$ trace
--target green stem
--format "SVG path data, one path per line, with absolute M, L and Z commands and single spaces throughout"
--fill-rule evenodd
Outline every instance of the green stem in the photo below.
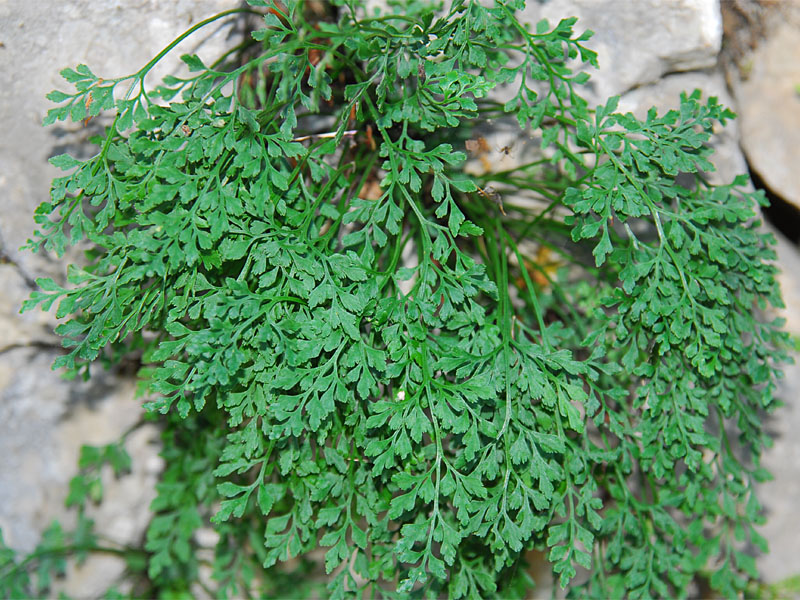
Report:
M 160 60 L 185 39 L 198 30 L 215 21 L 236 14 L 246 14 L 261 15 L 261 13 L 247 8 L 237 8 L 224 11 L 210 17 L 194 25 L 179 36 L 158 53 L 156 56 L 137 72 L 134 76 L 141 80 Z

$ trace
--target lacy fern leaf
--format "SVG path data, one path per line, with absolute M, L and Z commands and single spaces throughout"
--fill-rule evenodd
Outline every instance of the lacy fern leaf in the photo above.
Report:
M 163 415 L 165 470 L 145 543 L 150 590 L 191 589 L 201 575 L 195 531 L 211 525 L 220 537 L 213 558 L 214 595 L 279 594 L 286 562 L 297 557 L 314 594 L 308 558 L 319 547 L 330 597 L 511 597 L 533 584 L 525 570 L 528 550 L 545 551 L 559 582 L 577 597 L 684 597 L 699 575 L 724 596 L 736 596 L 756 573 L 743 545 L 763 543 L 752 527 L 761 517 L 753 486 L 766 476 L 758 461 L 767 439 L 760 411 L 771 409 L 786 341 L 775 323 L 759 316 L 768 305 L 780 306 L 770 236 L 760 233 L 757 206 L 766 200 L 742 178 L 721 187 L 708 183 L 711 130 L 733 116 L 714 100 L 685 94 L 678 110 L 641 119 L 617 112 L 617 97 L 592 110 L 579 93 L 588 76 L 571 68 L 578 61 L 598 66 L 573 18 L 529 31 L 514 15 L 522 2 L 457 0 L 447 9 L 407 1 L 400 12 L 368 17 L 349 1 L 334 2 L 319 15 L 302 3 L 250 1 L 264 23 L 241 54 L 206 67 L 196 56 L 183 57 L 192 74 L 147 90 L 143 78 L 162 55 L 128 78 L 100 79 L 84 66 L 61 73 L 76 91 L 54 92 L 48 122 L 115 113 L 95 156 L 83 162 L 64 155 L 52 161 L 68 174 L 54 181 L 50 200 L 38 208 L 31 248 L 57 252 L 84 240 L 92 247 L 89 264 L 70 268 L 68 287 L 44 279 L 25 308 L 56 306 L 66 352 L 55 365 L 87 377 L 91 363 L 140 353 L 150 412 Z M 537 156 L 509 171 L 466 175 L 464 147 L 480 125 L 506 115 L 542 141 Z M 1 585 L 7 595 L 30 585 L 17 574 Z M 491 92 L 502 87 L 509 101 L 498 104 Z M 558 256 L 555 269 L 541 258 Z

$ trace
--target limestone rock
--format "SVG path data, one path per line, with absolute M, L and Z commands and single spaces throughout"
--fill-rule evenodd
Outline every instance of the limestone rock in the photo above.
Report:
M 603 102 L 611 95 L 620 94 L 637 86 L 654 82 L 666 74 L 710 67 L 715 64 L 722 40 L 722 23 L 718 0 L 676 0 L 668 2 L 657 0 L 553 0 L 545 3 L 529 2 L 522 20 L 533 24 L 545 17 L 553 26 L 563 17 L 578 16 L 577 31 L 590 29 L 596 32 L 587 45 L 599 53 L 600 71 L 592 71 L 593 96 L 596 102 Z
M 797 534 L 797 500 L 800 496 L 800 440 L 796 434 L 800 425 L 800 405 L 797 401 L 800 396 L 800 353 L 794 353 L 795 364 L 785 367 L 785 376 L 779 388 L 778 396 L 785 404 L 772 416 L 767 419 L 767 427 L 774 439 L 773 447 L 765 451 L 761 464 L 773 474 L 774 480 L 759 485 L 758 497 L 763 504 L 767 521 L 765 525 L 758 528 L 769 544 L 769 554 L 758 557 L 756 566 L 766 583 L 776 583 L 789 577 L 796 576 L 800 566 L 800 538 Z
M 0 352 L 6 351 L 13 348 L 29 345 L 45 346 L 50 345 L 54 347 L 60 345 L 52 330 L 56 322 L 52 313 L 45 313 L 39 310 L 26 312 L 23 316 L 19 312 L 22 304 L 29 296 L 31 289 L 30 284 L 13 264 L 0 264 L 0 331 L 3 335 L 0 339 Z
M 45 275 L 63 280 L 66 260 L 19 251 L 34 230 L 33 208 L 47 198 L 50 180 L 61 173 L 47 162 L 48 157 L 65 152 L 87 158 L 97 150 L 86 143 L 88 136 L 102 132 L 104 118 L 93 119 L 88 125 L 64 123 L 45 129 L 40 125 L 51 103 L 44 96 L 53 89 L 70 89 L 58 74 L 61 69 L 87 63 L 99 76 L 108 78 L 134 73 L 178 35 L 207 16 L 241 5 L 237 0 L 74 0 L 70 2 L 30 2 L 26 0 L 0 1 L 0 135 L 0 359 L 0 523 L 6 543 L 23 552 L 32 550 L 50 521 L 65 518 L 63 506 L 69 480 L 75 474 L 80 445 L 111 443 L 141 418 L 142 409 L 130 379 L 94 369 L 91 382 L 64 382 L 50 367 L 60 349 L 53 333 L 54 316 L 39 311 L 18 315 L 21 302 L 29 295 L 34 278 Z M 150 518 L 148 508 L 160 467 L 156 427 L 146 425 L 131 435 L 127 446 L 133 458 L 133 473 L 107 486 L 106 500 L 93 515 L 104 535 L 121 543 L 138 543 Z M 153 72 L 154 80 L 168 73 L 181 74 L 180 54 L 197 53 L 209 63 L 241 39 L 240 20 L 222 19 L 180 44 Z M 93 559 L 82 569 L 73 572 L 64 590 L 76 597 L 96 597 L 122 567 Z
M 142 543 L 144 534 L 152 516 L 149 506 L 155 496 L 155 485 L 163 469 L 163 461 L 157 454 L 159 448 L 158 429 L 154 424 L 148 424 L 137 429 L 126 440 L 126 448 L 132 458 L 131 472 L 115 480 L 110 473 L 104 473 L 105 494 L 102 504 L 91 508 L 89 515 L 99 526 L 104 538 L 120 545 L 137 546 Z M 127 566 L 121 557 L 92 553 L 84 564 L 77 565 L 73 562 L 68 563 L 68 573 L 59 590 L 74 598 L 99 597 L 123 576 Z M 109 417 L 108 410 L 93 415 L 84 407 L 80 415 L 70 420 L 75 437 L 85 435 L 83 428 L 90 419 L 102 426 Z M 118 403 L 110 402 L 106 405 L 112 410 L 121 408 Z M 63 433 L 64 439 L 72 438 L 69 425 Z M 124 400 L 130 402 L 132 398 L 128 397 Z M 128 386 L 123 387 L 130 392 Z
M 796 434 L 800 426 L 800 353 L 794 352 L 794 364 L 784 366 L 784 378 L 778 386 L 777 396 L 784 404 L 772 415 L 766 417 L 766 427 L 774 441 L 773 447 L 765 450 L 761 464 L 773 474 L 774 480 L 759 485 L 758 496 L 764 507 L 767 523 L 758 530 L 768 541 L 770 553 L 757 558 L 758 569 L 766 583 L 775 583 L 794 575 L 800 570 L 800 539 L 797 535 L 797 500 L 800 496 L 800 439 Z M 774 315 L 786 319 L 785 330 L 796 339 L 800 339 L 800 249 L 790 242 L 771 226 L 765 228 L 776 236 L 778 243 L 776 249 L 777 257 L 776 266 L 781 270 L 777 277 L 786 308 L 772 311 Z
M 661 114 L 671 109 L 679 108 L 681 92 L 691 93 L 694 89 L 701 89 L 704 99 L 713 96 L 717 97 L 721 104 L 736 111 L 735 103 L 727 89 L 725 78 L 721 72 L 716 70 L 708 72 L 696 72 L 668 75 L 655 84 L 639 87 L 622 96 L 618 111 L 634 113 L 638 118 L 644 118 L 650 107 L 655 106 Z M 710 175 L 710 180 L 716 184 L 727 184 L 737 175 L 748 172 L 748 166 L 739 146 L 739 122 L 736 118 L 716 130 L 711 142 L 715 152 L 711 159 L 718 170 Z
M 786 320 L 785 330 L 800 340 L 800 249 L 788 241 L 781 233 L 771 228 L 778 241 L 776 251 L 778 256 L 777 265 L 780 270 L 777 279 L 780 285 L 784 302 L 787 307 L 778 311 L 778 315 Z
M 75 474 L 79 449 L 82 444 L 104 444 L 117 440 L 123 431 L 138 421 L 142 410 L 139 401 L 133 398 L 133 382 L 97 370 L 90 382 L 62 380 L 50 367 L 57 353 L 36 348 L 15 348 L 4 353 L 0 367 L 0 453 L 5 458 L 0 465 L 0 522 L 7 544 L 28 551 L 37 543 L 40 531 L 61 513 L 69 479 Z M 118 509 L 133 511 L 134 494 Z
M 134 398 L 134 382 L 98 370 L 90 382 L 70 382 L 62 379 L 49 368 L 57 353 L 36 348 L 15 348 L 4 353 L 0 362 L 0 454 L 4 457 L 0 467 L 0 523 L 6 543 L 22 552 L 30 552 L 39 541 L 41 531 L 57 518 L 69 530 L 75 515 L 63 509 L 69 481 L 75 475 L 80 448 L 83 444 L 100 445 L 117 441 L 122 433 L 140 421 L 141 404 Z M 148 507 L 155 494 L 154 487 L 162 466 L 158 451 L 158 430 L 153 424 L 138 427 L 127 439 L 126 448 L 132 457 L 132 472 L 115 481 L 110 473 L 104 473 L 105 495 L 103 503 L 90 509 L 89 516 L 95 520 L 103 537 L 119 544 L 139 544 L 150 518 Z M 116 557 L 93 555 L 80 569 L 71 564 L 69 575 L 60 587 L 71 597 L 99 597 L 125 569 L 124 562 Z
M 797 90 L 800 78 L 800 17 L 780 22 L 755 51 L 748 63 L 750 67 L 747 79 L 735 83 L 734 88 L 740 107 L 742 139 L 741 143 L 750 164 L 770 190 L 800 209 L 800 103 L 800 94 Z
M 0 71 L 0 191 L 3 201 L 0 219 L 0 239 L 7 254 L 30 273 L 57 275 L 64 269 L 45 256 L 18 251 L 34 230 L 33 209 L 47 197 L 50 181 L 59 171 L 47 163 L 48 157 L 68 151 L 88 156 L 96 151 L 85 143 L 88 136 L 102 131 L 102 120 L 94 119 L 86 128 L 82 124 L 64 123 L 45 129 L 40 124 L 51 104 L 44 96 L 53 89 L 68 90 L 67 85 L 59 75 L 61 69 L 85 62 L 99 76 L 109 78 L 134 73 L 178 35 L 203 18 L 240 5 L 237 0 L 74 0 L 70 2 L 31 2 L 27 0 L 8 0 L 0 3 L 0 57 L 3 67 Z M 179 56 L 184 53 L 197 53 L 205 60 L 215 60 L 222 51 L 236 44 L 240 35 L 237 20 L 227 19 L 212 25 L 180 44 L 154 71 L 154 79 L 173 72 L 181 72 Z

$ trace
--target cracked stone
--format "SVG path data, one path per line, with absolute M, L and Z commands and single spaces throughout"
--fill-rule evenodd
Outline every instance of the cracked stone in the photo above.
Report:
M 681 93 L 701 89 L 704 100 L 712 96 L 717 97 L 721 104 L 736 111 L 736 104 L 728 91 L 724 76 L 720 71 L 714 70 L 709 72 L 694 72 L 669 75 L 654 84 L 640 87 L 625 94 L 621 98 L 618 110 L 622 112 L 631 112 L 640 118 L 644 118 L 649 108 L 654 105 L 660 114 L 679 107 Z M 748 165 L 739 146 L 739 121 L 735 119 L 716 129 L 711 141 L 714 151 L 711 160 L 717 170 L 709 175 L 709 180 L 715 184 L 729 184 L 735 176 L 748 172 Z
M 47 163 L 47 158 L 67 151 L 87 157 L 96 152 L 87 142 L 88 136 L 102 131 L 102 124 L 93 119 L 86 128 L 82 123 L 62 123 L 43 129 L 41 123 L 52 104 L 45 97 L 53 89 L 68 90 L 68 86 L 58 73 L 61 69 L 85 62 L 98 76 L 107 78 L 135 73 L 179 34 L 206 17 L 241 5 L 237 0 L 140 0 L 132 3 L 115 0 L 78 0 L 49 3 L 44 11 L 41 3 L 24 0 L 0 1 L 0 22 L 4 25 L 1 51 L 5 67 L 0 72 L 0 187 L 3 200 L 0 237 L 9 256 L 29 273 L 57 277 L 63 272 L 63 263 L 45 255 L 18 251 L 34 231 L 33 209 L 48 197 L 49 182 L 62 172 Z M 196 53 L 207 62 L 212 62 L 225 50 L 236 45 L 242 36 L 236 20 L 227 19 L 212 25 L 190 37 L 173 50 L 167 58 L 154 68 L 148 82 L 155 83 L 166 74 L 181 74 L 186 70 L 180 66 L 179 56 L 184 53 Z
M 38 310 L 30 311 L 23 314 L 19 313 L 22 304 L 28 297 L 31 291 L 25 279 L 13 264 L 0 264 L 0 331 L 2 335 L 0 343 L 0 351 L 12 347 L 19 347 L 28 345 L 59 346 L 59 340 L 51 333 L 56 324 L 56 320 L 53 313 L 48 313 Z
M 62 173 L 47 163 L 49 157 L 66 151 L 85 158 L 97 151 L 85 140 L 102 130 L 102 118 L 93 119 L 86 128 L 80 123 L 41 128 L 42 120 L 51 105 L 44 96 L 53 89 L 68 90 L 58 71 L 85 62 L 102 78 L 134 73 L 180 33 L 208 16 L 241 5 L 237 0 L 79 0 L 42 4 L 26 0 L 0 1 L 4 69 L 0 70 L 0 240 L 0 351 L 0 414 L 0 523 L 6 544 L 24 553 L 35 548 L 41 533 L 55 517 L 69 527 L 71 518 L 62 507 L 70 479 L 76 472 L 80 445 L 111 443 L 142 417 L 142 407 L 134 395 L 134 381 L 96 368 L 91 382 L 64 381 L 50 367 L 58 351 L 49 345 L 58 343 L 51 333 L 56 321 L 53 315 L 36 310 L 23 315 L 17 314 L 34 278 L 46 275 L 63 282 L 66 262 L 84 260 L 78 249 L 61 259 L 20 250 L 34 230 L 33 210 L 48 197 L 49 181 Z M 92 513 L 102 533 L 123 543 L 139 543 L 150 518 L 148 508 L 161 467 L 156 427 L 149 425 L 136 430 L 127 441 L 134 472 L 118 481 L 109 481 L 105 502 Z M 167 73 L 180 75 L 186 71 L 178 59 L 182 53 L 198 53 L 208 64 L 241 39 L 239 21 L 226 19 L 181 43 L 155 70 L 151 82 Z M 125 565 L 94 556 L 82 569 L 72 569 L 62 589 L 74 597 L 98 597 Z
M 768 542 L 771 553 L 757 557 L 758 569 L 767 583 L 775 583 L 797 574 L 800 569 L 800 539 L 797 535 L 797 500 L 800 496 L 800 438 L 796 433 L 800 428 L 800 353 L 794 353 L 794 364 L 784 366 L 784 378 L 779 384 L 776 395 L 784 404 L 772 415 L 767 418 L 766 426 L 774 440 L 774 445 L 765 451 L 761 464 L 773 474 L 774 480 L 759 484 L 759 497 L 763 505 L 767 523 L 758 529 Z M 777 279 L 781 287 L 785 308 L 775 310 L 774 315 L 786 319 L 785 330 L 796 339 L 800 339 L 800 249 L 790 242 L 772 227 L 766 226 L 778 239 L 776 265 L 780 270 Z
M 800 81 L 800 7 L 793 17 L 780 22 L 756 50 L 748 61 L 750 68 L 745 81 L 734 80 L 733 87 L 740 106 L 742 138 L 742 146 L 750 164 L 771 191 L 796 207 L 800 209 L 800 153 L 800 94 L 798 87 Z
M 707 68 L 715 65 L 722 41 L 722 21 L 718 0 L 678 0 L 667 2 L 656 0 L 553 0 L 545 3 L 529 2 L 523 14 L 523 21 L 533 25 L 544 17 L 554 26 L 563 17 L 578 16 L 577 31 L 590 29 L 596 33 L 587 45 L 599 54 L 600 71 L 591 70 L 592 100 L 603 103 L 609 96 L 623 93 L 635 87 L 654 82 L 666 74 Z

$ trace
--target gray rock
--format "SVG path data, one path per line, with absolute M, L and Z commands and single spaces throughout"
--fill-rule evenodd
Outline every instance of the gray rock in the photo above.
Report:
M 791 576 L 795 576 L 800 570 L 800 538 L 797 534 L 797 500 L 800 496 L 800 438 L 796 434 L 800 427 L 800 353 L 794 353 L 794 364 L 785 366 L 783 380 L 779 386 L 778 397 L 785 405 L 767 419 L 766 425 L 774 440 L 774 445 L 763 454 L 762 465 L 773 474 L 774 479 L 759 486 L 759 498 L 764 506 L 767 523 L 758 529 L 769 543 L 770 553 L 758 557 L 756 564 L 766 583 L 776 583 Z M 778 239 L 776 263 L 781 272 L 778 278 L 786 308 L 775 311 L 775 315 L 786 319 L 785 330 L 796 339 L 800 339 L 800 249 L 791 243 L 772 227 L 767 227 Z
M 126 440 L 126 448 L 132 457 L 132 471 L 116 480 L 107 472 L 103 474 L 105 493 L 103 502 L 89 511 L 89 516 L 99 524 L 104 539 L 120 546 L 137 546 L 143 542 L 143 535 L 152 516 L 149 510 L 149 505 L 155 497 L 155 485 L 163 469 L 163 461 L 157 454 L 160 446 L 157 427 L 149 424 L 134 431 Z M 125 573 L 126 565 L 122 558 L 103 554 L 92 554 L 82 565 L 69 562 L 67 576 L 58 589 L 72 598 L 100 597 L 109 587 L 118 583 Z M 104 404 L 107 409 L 96 414 L 89 414 L 85 407 L 69 424 L 62 428 L 62 436 L 66 439 L 85 435 L 84 427 L 92 421 L 109 430 L 106 422 L 111 416 L 110 411 L 124 408 L 113 400 Z M 122 400 L 130 404 L 133 396 L 129 394 Z M 124 385 L 125 391 L 130 392 L 130 386 Z
M 787 2 L 769 23 L 767 34 L 755 51 L 741 62 L 740 70 L 732 72 L 731 84 L 738 103 L 741 125 L 741 143 L 751 167 L 772 191 L 800 208 L 800 177 L 797 173 L 800 166 L 797 149 L 800 144 L 800 97 L 794 87 L 800 82 L 800 67 L 797 60 L 800 50 L 800 7 Z M 784 368 L 785 377 L 779 388 L 778 395 L 785 405 L 767 422 L 775 441 L 773 447 L 765 452 L 761 463 L 775 476 L 772 481 L 760 484 L 759 496 L 765 508 L 766 524 L 758 529 L 769 543 L 770 553 L 757 558 L 758 569 L 767 583 L 775 583 L 796 575 L 800 569 L 800 539 L 797 535 L 797 500 L 800 496 L 800 440 L 796 434 L 800 426 L 800 353 L 794 353 L 795 363 Z M 786 308 L 775 312 L 786 320 L 785 328 L 796 340 L 800 338 L 800 250 L 773 229 L 778 240 L 777 253 L 778 278 Z
M 783 235 L 773 228 L 769 227 L 778 240 L 777 250 L 778 258 L 776 263 L 780 271 L 777 279 L 781 287 L 785 308 L 777 311 L 777 315 L 786 320 L 785 330 L 800 340 L 800 249 L 786 239 Z
M 75 474 L 80 448 L 83 444 L 101 445 L 117 441 L 125 431 L 136 425 L 141 417 L 141 405 L 134 397 L 134 381 L 97 371 L 90 382 L 68 382 L 49 368 L 57 353 L 33 348 L 18 348 L 4 352 L 0 366 L 0 453 L 4 457 L 0 467 L 0 523 L 6 543 L 22 552 L 30 552 L 39 541 L 41 531 L 56 518 L 68 529 L 74 525 L 75 514 L 64 509 L 69 481 Z M 104 502 L 89 508 L 88 515 L 95 520 L 103 539 L 115 544 L 131 545 L 140 543 L 150 517 L 149 505 L 155 495 L 155 483 L 163 467 L 159 456 L 158 429 L 151 424 L 138 427 L 126 439 L 126 448 L 132 457 L 132 472 L 115 480 L 110 472 L 104 472 Z M 120 558 L 103 555 L 93 555 L 81 566 L 70 564 L 67 578 L 59 584 L 59 589 L 72 597 L 98 597 L 124 572 L 125 564 Z
M 758 557 L 757 566 L 766 583 L 775 583 L 797 574 L 800 569 L 800 538 L 797 534 L 797 502 L 800 497 L 800 441 L 796 433 L 800 427 L 800 353 L 794 353 L 795 364 L 786 367 L 784 371 L 785 376 L 779 388 L 779 398 L 786 404 L 767 420 L 767 427 L 774 439 L 774 445 L 763 454 L 762 465 L 772 473 L 774 480 L 759 485 L 758 497 L 763 504 L 767 521 L 765 525 L 758 528 L 769 544 L 769 553 Z
M 61 173 L 46 162 L 49 157 L 66 151 L 91 153 L 88 147 L 79 148 L 91 134 L 101 131 L 99 124 L 63 124 L 44 129 L 40 125 L 51 104 L 44 96 L 53 89 L 68 90 L 67 85 L 59 75 L 61 69 L 87 63 L 98 76 L 113 77 L 134 73 L 180 33 L 204 18 L 241 4 L 235 0 L 74 0 L 70 2 L 7 0 L 0 3 L 0 121 L 0 195 L 3 199 L 0 217 L 0 236 L 6 253 L 30 273 L 58 274 L 62 268 L 47 257 L 17 251 L 30 236 L 34 227 L 32 216 L 34 208 L 47 198 L 50 180 Z M 179 55 L 195 51 L 206 60 L 213 60 L 225 49 L 236 43 L 241 34 L 231 19 L 210 26 L 179 45 L 153 73 L 152 81 L 179 68 Z
M 671 109 L 679 108 L 681 92 L 691 93 L 695 89 L 701 89 L 704 99 L 714 95 L 725 106 L 736 110 L 735 102 L 728 91 L 724 76 L 717 70 L 706 72 L 696 72 L 668 75 L 657 83 L 637 88 L 622 96 L 618 110 L 622 112 L 631 112 L 640 118 L 644 118 L 650 107 L 655 106 L 661 114 Z M 710 180 L 716 184 L 727 184 L 737 175 L 748 172 L 748 166 L 739 146 L 739 120 L 731 120 L 723 127 L 719 127 L 712 139 L 711 143 L 715 151 L 711 159 L 718 170 L 710 175 Z
M 104 444 L 116 441 L 123 432 L 139 420 L 141 413 L 140 403 L 134 398 L 132 381 L 114 376 L 97 369 L 91 382 L 64 381 L 50 368 L 57 352 L 22 347 L 4 352 L 0 364 L 0 453 L 5 458 L 0 465 L 0 527 L 8 544 L 22 550 L 29 550 L 37 543 L 39 534 L 53 518 L 60 517 L 68 483 L 76 471 L 78 453 L 82 444 Z M 138 500 L 133 493 L 117 509 L 133 512 Z M 148 494 L 147 489 L 137 495 Z
M 678 0 L 667 2 L 656 0 L 553 0 L 545 3 L 529 2 L 522 19 L 533 25 L 544 17 L 554 26 L 563 17 L 578 16 L 577 31 L 592 29 L 596 35 L 586 44 L 599 53 L 600 70 L 592 73 L 591 85 L 595 102 L 604 102 L 608 96 L 623 93 L 637 86 L 654 82 L 668 73 L 706 68 L 714 65 L 721 46 L 722 24 L 718 0 Z
M 56 347 L 60 345 L 52 331 L 56 321 L 51 313 L 45 313 L 39 310 L 30 311 L 21 316 L 20 311 L 23 302 L 27 299 L 31 291 L 30 282 L 25 280 L 18 268 L 11 264 L 0 264 L 0 331 L 3 335 L 0 339 L 0 353 L 7 351 L 14 348 L 32 345 Z
M 46 275 L 63 280 L 66 261 L 18 250 L 33 232 L 32 210 L 47 197 L 51 179 L 61 173 L 47 163 L 48 157 L 64 152 L 86 158 L 96 150 L 86 144 L 88 136 L 102 131 L 103 117 L 93 119 L 88 125 L 64 123 L 45 129 L 40 125 L 51 103 L 44 96 L 53 89 L 70 89 L 58 74 L 61 69 L 87 63 L 99 76 L 112 77 L 134 73 L 179 34 L 206 17 L 241 5 L 237 0 L 76 0 L 69 2 L 7 0 L 0 3 L 0 233 L 0 455 L 0 523 L 6 543 L 23 552 L 33 549 L 41 533 L 54 518 L 71 522 L 63 507 L 70 478 L 75 474 L 80 445 L 111 443 L 141 418 L 142 410 L 131 379 L 95 370 L 91 382 L 63 381 L 50 367 L 58 352 L 58 341 L 52 333 L 55 317 L 36 311 L 21 315 L 17 312 L 39 276 Z M 92 512 L 103 535 L 119 543 L 138 543 L 150 518 L 148 508 L 161 465 L 158 457 L 157 430 L 151 425 L 136 430 L 127 441 L 133 460 L 133 473 L 115 482 L 109 477 L 105 502 Z M 208 63 L 241 39 L 240 18 L 215 23 L 182 43 L 152 72 L 151 83 L 168 73 L 181 73 L 180 54 L 196 52 Z M 76 597 L 95 597 L 122 572 L 123 564 L 94 557 L 82 568 L 72 570 L 63 590 Z M 81 261 L 79 252 L 67 257 Z
M 800 94 L 796 88 L 800 81 L 800 17 L 780 22 L 756 50 L 747 64 L 751 65 L 746 81 L 734 80 L 734 91 L 740 106 L 741 120 L 742 146 L 751 166 L 759 175 L 770 190 L 800 209 L 800 152 Z

